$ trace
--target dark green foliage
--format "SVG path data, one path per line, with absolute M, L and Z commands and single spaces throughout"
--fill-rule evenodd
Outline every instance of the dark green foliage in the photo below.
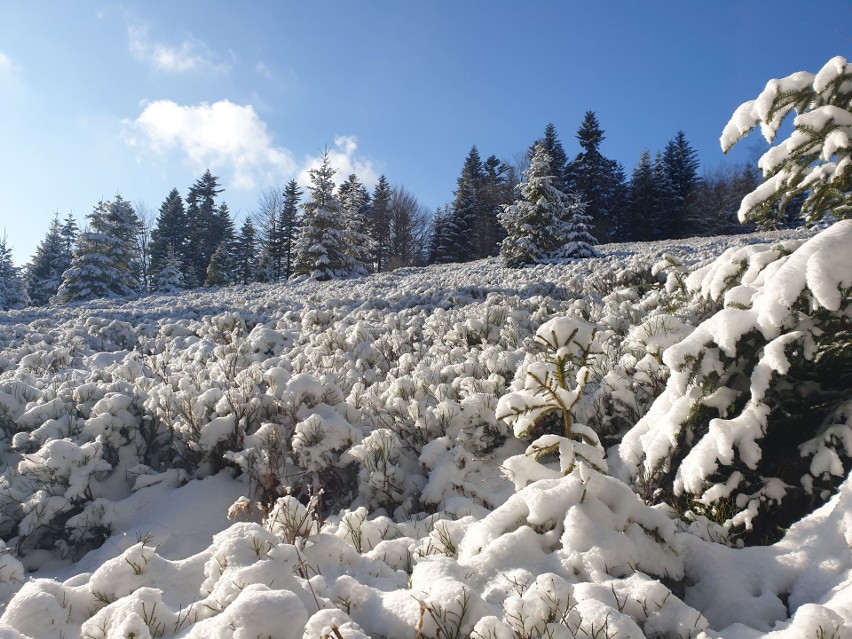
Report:
M 62 280 L 62 274 L 71 266 L 71 252 L 66 250 L 66 243 L 62 233 L 63 227 L 59 219 L 58 213 L 55 213 L 48 232 L 39 244 L 26 273 L 27 291 L 33 305 L 40 306 L 47 305 L 52 297 L 56 295 Z
M 189 258 L 188 242 L 189 232 L 187 216 L 182 199 L 176 188 L 171 190 L 159 209 L 156 225 L 151 235 L 151 271 L 155 281 L 159 278 L 159 274 L 171 260 L 173 267 L 175 258 L 181 265 L 181 271 L 184 271 L 183 261 Z

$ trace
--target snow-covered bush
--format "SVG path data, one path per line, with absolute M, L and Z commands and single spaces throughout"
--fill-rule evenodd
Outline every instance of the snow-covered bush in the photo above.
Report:
M 619 454 L 635 482 L 654 487 L 653 500 L 672 500 L 680 509 L 708 517 L 754 542 L 774 541 L 785 528 L 831 496 L 852 466 L 852 406 L 848 391 L 852 373 L 852 256 L 848 250 L 852 237 L 852 221 L 841 221 L 804 243 L 731 249 L 712 264 L 691 274 L 687 284 L 697 294 L 723 303 L 724 307 L 698 326 L 686 339 L 665 351 L 664 360 L 673 371 L 665 390 L 642 420 L 622 441 Z
M 813 223 L 829 215 L 842 220 L 852 215 L 852 68 L 844 57 L 838 56 L 828 61 L 817 74 L 802 71 L 783 78 L 770 80 L 757 99 L 744 103 L 736 110 L 720 137 L 722 148 L 726 152 L 759 123 L 766 142 L 773 143 L 780 127 L 791 111 L 796 113 L 793 133 L 781 143 L 769 149 L 758 162 L 766 180 L 743 199 L 739 212 L 740 222 L 755 221 L 764 226 L 771 226 L 775 218 L 791 199 L 801 195 L 805 197 L 802 209 L 808 222 Z

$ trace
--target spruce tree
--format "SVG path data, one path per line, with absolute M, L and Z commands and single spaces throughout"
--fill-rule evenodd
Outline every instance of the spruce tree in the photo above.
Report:
M 5 233 L 0 238 L 0 311 L 19 309 L 29 305 L 29 298 L 24 281 L 19 268 L 14 265 L 12 257 L 12 250 Z
M 499 253 L 500 243 L 505 237 L 505 232 L 498 220 L 498 216 L 501 210 L 501 206 L 512 202 L 516 179 L 512 168 L 492 154 L 483 164 L 483 178 L 480 193 L 480 214 L 478 240 L 479 238 L 478 257 L 485 257 L 493 256 Z
M 445 205 L 436 209 L 430 225 L 428 246 L 427 247 L 427 260 L 429 264 L 436 264 L 452 262 L 452 254 L 449 235 L 449 226 L 451 218 L 451 212 L 449 206 Z
M 178 260 L 179 268 L 183 273 L 186 269 L 185 261 L 191 257 L 188 245 L 189 233 L 188 217 L 179 191 L 175 188 L 171 190 L 159 209 L 156 225 L 153 231 L 150 251 L 151 257 L 151 270 L 154 281 L 158 281 L 159 273 L 166 265 L 175 266 L 174 260 Z
M 345 227 L 348 239 L 347 255 L 355 262 L 361 264 L 365 272 L 369 270 L 367 266 L 370 260 L 372 251 L 371 240 L 369 233 L 369 219 L 367 213 L 370 197 L 369 193 L 359 180 L 357 175 L 353 173 L 338 188 L 337 198 L 341 205 L 345 222 Z
M 224 242 L 221 242 L 211 256 L 209 261 L 203 286 L 206 287 L 215 287 L 228 285 L 231 281 L 231 267 L 229 249 Z
M 284 278 L 288 278 L 294 273 L 295 255 L 295 247 L 298 236 L 301 219 L 299 213 L 299 205 L 302 193 L 296 180 L 292 178 L 284 188 L 284 199 L 279 220 L 279 225 L 281 236 L 281 267 L 280 273 Z
M 236 274 L 235 282 L 239 284 L 245 285 L 258 280 L 259 263 L 257 252 L 257 239 L 255 230 L 250 218 L 247 218 L 243 223 L 236 241 L 236 258 L 235 262 Z
M 309 170 L 311 200 L 303 205 L 304 215 L 296 248 L 295 275 L 305 275 L 318 280 L 325 280 L 362 274 L 365 272 L 363 264 L 356 262 L 347 254 L 348 240 L 342 208 L 334 193 L 333 178 L 335 171 L 331 166 L 327 148 L 323 154 L 320 168 Z
M 618 225 L 614 219 L 617 214 L 617 207 L 625 189 L 623 174 L 619 169 L 618 163 L 603 156 L 600 151 L 600 146 L 605 138 L 595 113 L 588 110 L 577 133 L 577 139 L 582 150 L 566 168 L 566 188 L 577 195 L 586 204 L 588 213 L 594 219 L 594 232 L 597 237 L 608 240 L 614 237 L 614 228 Z
M 445 261 L 456 262 L 466 262 L 479 258 L 479 223 L 482 216 L 482 204 L 480 197 L 484 174 L 483 167 L 477 147 L 473 145 L 466 159 L 460 176 L 457 181 L 457 187 L 451 209 L 451 215 L 446 225 L 446 239 L 448 243 L 446 254 L 442 257 Z
M 680 130 L 673 139 L 667 143 L 663 153 L 663 159 L 668 181 L 672 188 L 673 194 L 670 237 L 678 238 L 690 236 L 692 232 L 688 222 L 693 216 L 692 210 L 696 207 L 697 203 L 696 199 L 700 178 L 698 173 L 699 163 L 696 152 L 687 140 L 684 132 Z
M 550 158 L 550 163 L 546 170 L 553 178 L 553 184 L 560 190 L 567 193 L 571 188 L 567 181 L 568 158 L 560 141 L 554 123 L 548 123 L 545 128 L 544 135 L 541 139 L 534 142 L 529 151 L 530 158 L 534 153 L 535 147 L 541 145 L 544 151 Z
M 71 266 L 63 275 L 63 281 L 56 296 L 63 303 L 102 297 L 130 296 L 139 292 L 139 283 L 134 273 L 135 251 L 135 238 L 138 231 L 139 220 L 131 204 L 119 196 L 110 202 L 100 201 L 87 217 L 88 229 L 79 235 Z
M 622 239 L 644 241 L 664 239 L 667 235 L 672 197 L 672 193 L 660 155 L 652 162 L 649 152 L 645 149 L 633 171 L 629 188 L 628 201 L 629 233 Z
M 46 235 L 39 244 L 26 272 L 26 278 L 27 291 L 33 305 L 40 306 L 47 305 L 52 297 L 56 295 L 62 280 L 62 275 L 71 265 L 71 255 L 65 251 L 65 241 L 62 234 L 62 225 L 57 211 L 54 216 L 49 229 Z
M 63 241 L 63 255 L 68 264 L 70 265 L 74 249 L 76 245 L 77 237 L 79 233 L 79 229 L 76 220 L 73 215 L 69 212 L 62 224 L 60 233 Z
M 543 262 L 555 256 L 560 251 L 559 257 L 587 257 L 595 254 L 592 244 L 596 242 L 588 232 L 582 205 L 575 196 L 570 196 L 555 186 L 555 176 L 550 175 L 553 165 L 550 157 L 541 143 L 534 147 L 529 170 L 519 188 L 521 199 L 503 207 L 498 219 L 506 231 L 506 237 L 501 244 L 500 255 L 507 266 L 514 267 Z
M 206 281 L 207 269 L 212 254 L 222 241 L 220 224 L 221 220 L 217 215 L 218 210 L 216 199 L 223 191 L 219 186 L 218 180 L 208 169 L 190 188 L 186 200 L 187 225 L 188 233 L 185 263 L 187 270 L 185 277 L 189 286 L 197 286 Z
M 183 264 L 176 252 L 174 246 L 169 245 L 164 259 L 155 281 L 155 289 L 157 292 L 168 293 L 178 292 L 185 287 L 183 272 Z
M 372 267 L 377 272 L 381 272 L 387 269 L 387 264 L 389 260 L 390 230 L 390 206 L 392 194 L 390 185 L 385 176 L 381 175 L 373 191 L 371 204 L 369 208 L 370 231 L 372 251 Z

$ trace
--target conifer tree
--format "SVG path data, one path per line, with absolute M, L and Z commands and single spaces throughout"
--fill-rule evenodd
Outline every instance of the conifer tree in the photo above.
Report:
M 451 218 L 451 212 L 449 206 L 445 205 L 436 209 L 430 225 L 429 238 L 427 249 L 427 261 L 431 264 L 452 262 L 450 240 L 448 231 Z
M 480 204 L 480 215 L 478 236 L 479 244 L 477 253 L 479 257 L 487 257 L 499 254 L 500 242 L 505 238 L 505 231 L 498 221 L 498 216 L 501 210 L 501 205 L 512 203 L 514 190 L 517 181 L 512 168 L 492 154 L 483 164 L 483 178 L 479 196 Z
M 758 124 L 767 142 L 773 144 L 780 127 L 790 112 L 795 112 L 792 135 L 768 150 L 758 163 L 766 181 L 743 199 L 738 215 L 741 222 L 757 222 L 764 226 L 772 226 L 772 218 L 786 213 L 788 203 L 798 197 L 803 197 L 801 209 L 807 223 L 815 223 L 828 214 L 837 219 L 852 218 L 852 119 L 852 68 L 844 57 L 836 56 L 828 61 L 818 73 L 798 72 L 784 78 L 770 80 L 758 98 L 742 104 L 735 112 L 723 131 L 720 141 L 725 153 Z
M 668 142 L 663 153 L 663 160 L 668 181 L 671 186 L 673 194 L 669 237 L 677 238 L 686 237 L 692 233 L 687 221 L 693 217 L 692 209 L 697 205 L 696 198 L 700 177 L 698 173 L 699 163 L 696 152 L 687 140 L 684 132 L 680 130 L 673 139 Z
M 12 257 L 12 250 L 5 232 L 0 238 L 0 311 L 19 309 L 29 305 L 29 298 L 24 281 L 19 268 L 14 265 Z
M 235 282 L 244 285 L 258 280 L 258 274 L 259 268 L 257 250 L 257 239 L 255 230 L 253 225 L 251 219 L 247 218 L 244 222 L 236 241 L 236 258 L 235 262 L 236 272 Z
M 164 259 L 155 281 L 155 291 L 165 293 L 173 293 L 185 288 L 183 273 L 183 264 L 176 252 L 174 246 L 169 245 Z
M 151 257 L 151 270 L 154 281 L 158 281 L 160 271 L 170 262 L 172 267 L 176 266 L 173 260 L 177 259 L 182 273 L 187 269 L 184 261 L 190 258 L 188 243 L 189 234 L 188 219 L 180 193 L 176 189 L 172 189 L 160 207 L 155 227 L 152 232 L 150 253 Z
M 299 205 L 302 193 L 296 180 L 292 179 L 287 184 L 284 191 L 284 199 L 279 220 L 279 227 L 281 231 L 281 262 L 283 267 L 280 273 L 284 278 L 288 278 L 294 273 L 295 251 L 296 241 L 298 237 L 300 224 Z
M 546 170 L 553 178 L 553 184 L 560 190 L 567 193 L 571 188 L 567 181 L 568 158 L 560 141 L 554 123 L 548 123 L 545 128 L 544 135 L 541 139 L 536 141 L 530 148 L 529 153 L 530 157 L 533 155 L 536 145 L 542 145 L 544 151 L 550 158 L 550 163 Z
M 70 264 L 79 231 L 78 225 L 73 215 L 69 212 L 62 224 L 60 233 L 63 241 L 63 255 L 70 266 Z
M 482 206 L 480 196 L 484 175 L 483 167 L 477 147 L 473 145 L 466 159 L 460 176 L 457 181 L 457 187 L 451 209 L 451 215 L 446 224 L 446 233 L 447 249 L 441 260 L 451 262 L 464 262 L 479 259 L 479 222 L 482 216 Z
M 221 217 L 217 215 L 218 210 L 216 199 L 223 191 L 219 186 L 218 180 L 208 169 L 190 188 L 186 200 L 186 206 L 188 237 L 185 259 L 186 271 L 185 278 L 190 287 L 199 285 L 206 281 L 208 264 L 213 253 L 223 239 L 221 235 Z
M 385 176 L 381 175 L 373 191 L 371 204 L 369 208 L 370 231 L 372 251 L 372 267 L 377 272 L 381 272 L 387 269 L 387 263 L 389 258 L 390 232 L 390 204 L 392 196 L 391 187 Z
M 52 297 L 57 293 L 62 280 L 62 274 L 70 267 L 71 261 L 70 253 L 66 253 L 61 223 L 57 211 L 54 216 L 49 229 L 46 235 L 39 244 L 33 257 L 26 271 L 26 278 L 27 291 L 33 305 L 40 306 L 47 305 Z
M 566 168 L 566 187 L 569 192 L 576 193 L 586 205 L 588 213 L 594 220 L 594 232 L 597 238 L 612 239 L 614 235 L 613 230 L 616 225 L 614 219 L 617 214 L 617 207 L 625 189 L 623 174 L 619 169 L 618 163 L 603 156 L 600 151 L 600 146 L 605 138 L 604 132 L 601 128 L 596 115 L 593 111 L 587 111 L 577 134 L 577 139 L 582 150 Z
M 204 283 L 204 287 L 213 287 L 224 286 L 231 283 L 230 272 L 231 265 L 230 262 L 229 250 L 225 242 L 221 242 L 211 256 L 207 269 Z
M 103 297 L 129 296 L 139 292 L 139 283 L 134 273 L 135 251 L 135 239 L 140 221 L 130 203 L 118 195 L 110 202 L 100 201 L 87 216 L 88 228 L 78 236 L 77 243 L 70 268 L 65 271 L 57 296 L 61 303 Z
M 370 197 L 369 193 L 359 180 L 357 175 L 353 173 L 338 188 L 337 198 L 341 205 L 345 222 L 345 227 L 348 239 L 347 255 L 355 262 L 360 262 L 366 270 L 372 253 L 371 239 L 369 233 L 369 221 L 367 213 Z
M 557 251 L 561 251 L 560 257 L 587 257 L 595 254 L 592 245 L 596 242 L 588 232 L 582 205 L 575 196 L 570 196 L 556 187 L 554 176 L 549 174 L 553 166 L 550 158 L 543 145 L 538 143 L 534 148 L 529 170 L 519 188 L 521 198 L 512 204 L 503 206 L 499 219 L 508 234 L 501 244 L 500 254 L 506 266 L 515 267 L 542 262 L 555 256 Z
M 295 275 L 306 275 L 314 279 L 322 280 L 366 274 L 366 270 L 363 264 L 352 259 L 347 253 L 348 240 L 342 208 L 334 193 L 333 178 L 335 171 L 331 166 L 327 148 L 323 154 L 320 168 L 309 170 L 311 201 L 303 205 L 304 214 L 296 247 Z

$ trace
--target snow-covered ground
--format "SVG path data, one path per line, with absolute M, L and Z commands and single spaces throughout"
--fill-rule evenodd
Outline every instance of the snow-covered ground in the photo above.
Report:
M 0 313 L 0 428 L 4 469 L 0 479 L 2 637 L 428 638 L 627 637 L 852 637 L 852 483 L 845 478 L 852 453 L 850 391 L 829 424 L 813 425 L 799 449 L 806 470 L 797 488 L 763 475 L 746 487 L 741 479 L 760 466 L 769 390 L 799 363 L 796 343 L 810 362 L 830 321 L 848 322 L 852 267 L 852 222 L 846 221 L 816 235 L 804 231 L 600 247 L 601 257 L 513 271 L 493 260 L 397 271 L 354 280 L 263 285 Z M 805 491 L 815 505 L 772 545 L 742 545 L 751 530 Z M 661 496 L 665 480 L 676 500 L 692 494 L 692 510 L 678 511 Z M 717 416 L 701 427 L 693 417 L 712 408 Z

